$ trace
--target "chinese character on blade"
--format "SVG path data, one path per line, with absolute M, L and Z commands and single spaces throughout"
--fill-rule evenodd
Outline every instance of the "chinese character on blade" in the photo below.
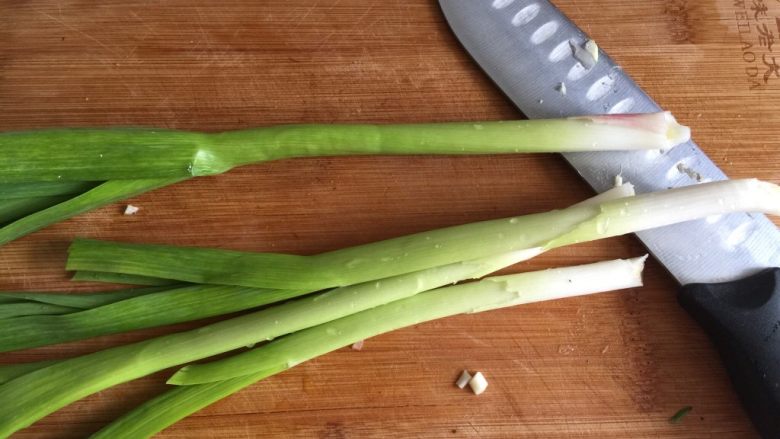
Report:
M 765 83 L 767 83 L 773 73 L 775 77 L 780 78 L 780 65 L 778 65 L 777 60 L 775 56 L 768 57 L 766 53 L 762 57 L 763 63 L 767 66 L 767 70 L 764 74 L 763 78 Z M 768 58 L 771 59 L 771 62 L 768 61 Z
M 750 8 L 754 13 L 755 20 L 759 20 L 759 16 L 767 17 L 768 7 L 764 2 L 766 0 L 753 0 L 753 4 Z
M 773 32 L 768 28 L 766 24 L 756 25 L 756 29 L 758 30 L 759 35 L 758 39 L 759 43 L 762 47 L 767 47 L 771 53 L 772 48 L 775 38 Z

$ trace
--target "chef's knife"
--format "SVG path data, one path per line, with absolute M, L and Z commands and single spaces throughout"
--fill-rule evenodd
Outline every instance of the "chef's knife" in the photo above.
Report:
M 780 268 L 780 246 L 780 232 L 765 216 L 758 214 L 731 214 L 637 233 L 649 250 L 683 286 L 678 297 L 681 303 L 708 332 L 719 351 L 740 397 L 758 430 L 766 437 L 780 438 Z M 636 113 L 660 111 L 659 106 L 636 85 L 631 78 L 599 48 L 597 58 L 590 55 L 587 35 L 547 0 L 439 0 L 446 18 L 461 43 L 482 68 L 528 118 L 541 118 L 606 113 Z M 601 192 L 611 187 L 617 174 L 634 184 L 639 193 L 728 178 L 695 144 L 690 142 L 663 153 L 633 152 L 572 153 L 563 155 L 596 191 Z

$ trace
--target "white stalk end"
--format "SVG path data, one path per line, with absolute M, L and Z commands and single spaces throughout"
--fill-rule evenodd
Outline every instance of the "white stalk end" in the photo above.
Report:
M 547 278 L 544 284 L 546 291 L 539 293 L 534 292 L 526 297 L 538 300 L 549 300 L 591 294 L 605 291 L 609 291 L 643 286 L 642 273 L 648 255 L 636 258 L 605 261 L 584 265 L 551 269 L 544 272 Z M 526 296 L 519 299 L 524 300 Z
M 679 124 L 671 113 L 667 111 L 663 113 L 666 123 L 666 132 L 665 130 L 668 145 L 665 149 L 669 149 L 681 144 L 689 141 L 691 137 L 691 131 L 689 127 Z
M 620 201 L 604 203 L 603 213 L 609 213 L 612 220 L 620 224 L 621 234 L 702 218 L 707 216 L 737 212 L 758 212 L 776 215 L 780 215 L 780 186 L 755 179 L 741 179 L 705 183 L 640 195 L 631 199 L 626 199 L 626 205 L 620 205 Z
M 626 198 L 606 201 L 600 205 L 601 212 L 596 216 L 583 222 L 572 230 L 553 239 L 544 246 L 548 250 L 566 245 L 626 234 L 712 216 L 737 212 L 753 212 L 780 215 L 780 186 L 754 179 L 728 180 L 698 184 L 662 191 L 648 193 Z
M 492 288 L 498 288 L 516 293 L 516 297 L 509 301 L 474 308 L 471 313 L 480 312 L 528 303 L 578 296 L 642 286 L 642 273 L 647 255 L 637 258 L 612 260 L 577 266 L 556 268 L 540 271 L 501 276 L 491 277 L 475 284 L 475 287 L 487 286 L 492 284 Z
M 626 129 L 623 133 L 615 133 L 615 141 L 620 141 L 623 145 L 622 149 L 644 149 L 653 148 L 667 150 L 690 140 L 691 131 L 689 127 L 679 124 L 672 114 L 668 112 L 664 112 L 633 114 L 624 114 L 577 116 L 572 119 L 587 120 L 596 124 L 606 125 Z

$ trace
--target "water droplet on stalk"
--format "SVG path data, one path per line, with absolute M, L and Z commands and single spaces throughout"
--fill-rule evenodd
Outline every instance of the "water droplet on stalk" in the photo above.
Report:
M 346 268 L 351 269 L 356 267 L 362 263 L 364 259 L 358 258 L 351 260 L 345 264 Z
M 607 217 L 597 221 L 596 228 L 596 230 L 599 235 L 603 235 L 607 232 L 610 220 L 610 219 L 611 218 Z

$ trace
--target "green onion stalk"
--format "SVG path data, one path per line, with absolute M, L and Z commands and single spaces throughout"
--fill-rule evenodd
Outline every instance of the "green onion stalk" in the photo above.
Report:
M 218 249 L 120 243 L 80 239 L 71 244 L 67 265 L 68 270 L 84 270 L 146 276 L 198 283 L 228 284 L 261 288 L 295 289 L 321 289 L 348 285 L 452 263 L 457 261 L 543 246 L 547 249 L 590 240 L 599 239 L 705 217 L 710 215 L 741 211 L 780 214 L 780 186 L 752 179 L 713 182 L 606 201 L 599 203 L 582 203 L 562 210 L 487 221 L 440 229 L 310 256 L 270 253 L 252 253 Z
M 246 164 L 292 157 L 379 154 L 479 154 L 582 151 L 626 149 L 668 149 L 688 140 L 691 131 L 677 123 L 668 112 L 637 115 L 591 116 L 567 119 L 465 123 L 375 125 L 286 125 L 209 134 L 174 130 L 130 128 L 108 128 L 102 129 L 64 128 L 0 133 L 0 245 L 89 210 L 197 176 L 212 175 Z
M 690 133 L 688 128 L 678 124 L 669 112 L 639 115 L 593 116 L 544 120 L 370 125 L 337 124 L 285 125 L 208 134 L 174 130 L 131 128 L 90 129 L 80 128 L 62 128 L 0 133 L 0 183 L 39 182 L 80 182 L 148 178 L 185 178 L 223 173 L 234 167 L 265 161 L 295 157 L 370 154 L 481 154 L 610 150 L 641 149 L 667 149 L 688 140 Z
M 488 278 L 478 282 L 438 289 L 393 302 L 290 334 L 263 346 L 220 361 L 183 368 L 169 380 L 170 384 L 186 385 L 169 391 L 140 406 L 96 433 L 92 438 L 137 438 L 148 437 L 192 413 L 249 385 L 311 359 L 364 339 L 408 326 L 463 313 L 474 313 L 541 301 L 641 286 L 641 273 L 645 257 L 626 260 L 605 261 L 594 264 Z M 224 377 L 220 382 L 211 380 Z

